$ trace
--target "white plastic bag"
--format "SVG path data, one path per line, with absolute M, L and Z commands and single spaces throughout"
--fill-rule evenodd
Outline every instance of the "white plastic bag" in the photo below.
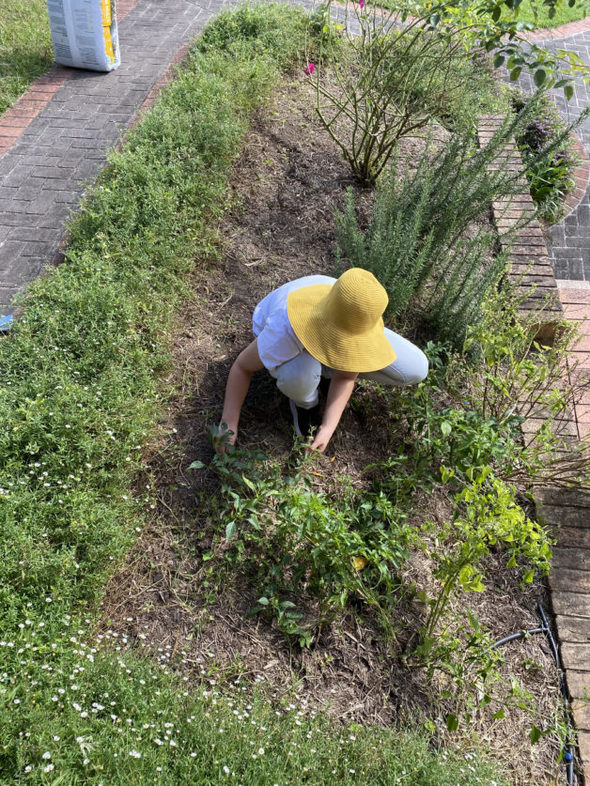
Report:
M 47 0 L 47 5 L 53 46 L 56 62 L 63 65 L 99 71 L 110 71 L 118 67 L 120 62 L 116 16 L 116 0 Z

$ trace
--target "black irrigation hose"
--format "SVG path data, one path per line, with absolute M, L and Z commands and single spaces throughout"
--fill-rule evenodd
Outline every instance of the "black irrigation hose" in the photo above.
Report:
M 515 632 L 499 640 L 493 644 L 492 649 L 501 646 L 511 641 L 519 639 L 529 635 L 544 633 L 548 641 L 558 672 L 560 689 L 562 694 L 566 716 L 567 728 L 566 746 L 563 756 L 563 760 L 566 765 L 566 770 L 568 786 L 574 786 L 574 753 L 572 741 L 573 735 L 570 720 L 570 707 L 564 671 L 558 649 L 544 611 L 542 605 L 538 602 L 537 609 L 542 621 L 542 626 L 537 628 Z

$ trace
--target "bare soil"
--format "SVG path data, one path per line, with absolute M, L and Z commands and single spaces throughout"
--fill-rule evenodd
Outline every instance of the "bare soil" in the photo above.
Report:
M 447 735 L 443 717 L 454 706 L 440 695 L 448 680 L 441 672 L 429 681 L 423 668 L 401 657 L 425 610 L 410 594 L 400 605 L 397 644 L 387 644 L 370 612 L 359 604 L 323 628 L 310 649 L 300 649 L 263 618 L 247 616 L 257 597 L 243 575 L 210 575 L 204 558 L 222 535 L 211 501 L 218 491 L 218 480 L 207 471 L 189 472 L 186 467 L 196 459 L 207 463 L 212 455 L 208 429 L 220 416 L 227 373 L 236 355 L 251 339 L 251 314 L 259 298 L 287 280 L 313 273 L 335 273 L 333 209 L 344 204 L 346 189 L 352 187 L 364 211 L 370 209 L 371 193 L 356 187 L 336 145 L 316 121 L 312 90 L 298 78 L 288 81 L 254 122 L 233 173 L 231 206 L 220 224 L 221 258 L 198 263 L 191 294 L 179 315 L 174 334 L 174 365 L 165 384 L 170 403 L 138 493 L 154 496 L 152 517 L 131 555 L 110 582 L 102 608 L 102 627 L 114 631 L 196 682 L 205 678 L 263 680 L 275 691 L 296 691 L 313 706 L 322 706 L 340 722 L 387 725 L 405 721 L 434 719 L 433 743 L 468 748 L 475 740 L 500 760 L 515 784 L 551 784 L 565 774 L 557 761 L 558 745 L 555 734 L 549 734 L 533 747 L 528 740 L 532 717 L 515 706 L 503 720 L 490 718 L 500 705 L 474 706 L 472 722 Z M 368 483 L 367 465 L 391 454 L 394 424 L 389 414 L 403 391 L 382 392 L 365 383 L 355 395 L 356 406 L 348 408 L 327 455 L 317 459 L 318 482 L 328 485 L 334 478 L 348 476 L 359 489 Z M 548 606 L 545 588 L 539 582 L 522 590 L 516 574 L 502 569 L 502 556 L 496 555 L 495 581 L 485 592 L 466 599 L 495 640 L 522 628 L 537 628 L 536 602 Z M 543 635 L 504 646 L 498 695 L 504 695 L 512 679 L 518 680 L 537 706 L 536 725 L 554 724 L 560 705 L 555 666 Z M 259 448 L 287 462 L 294 441 L 286 404 L 266 374 L 256 375 L 244 407 L 239 439 L 242 446 Z M 416 495 L 411 519 L 441 521 L 448 512 L 446 499 L 423 492 Z M 427 558 L 416 552 L 404 570 L 403 580 L 419 588 L 433 581 Z M 405 141 L 404 154 L 418 156 L 420 140 Z

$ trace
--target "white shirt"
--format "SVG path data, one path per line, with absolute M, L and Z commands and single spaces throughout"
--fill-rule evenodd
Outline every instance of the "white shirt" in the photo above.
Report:
M 306 351 L 304 347 L 295 334 L 288 318 L 287 305 L 287 297 L 290 292 L 300 288 L 317 284 L 334 284 L 336 279 L 322 275 L 314 275 L 300 278 L 286 283 L 272 292 L 259 302 L 254 311 L 253 318 L 253 332 L 257 340 L 258 353 L 265 368 L 272 370 L 302 353 Z

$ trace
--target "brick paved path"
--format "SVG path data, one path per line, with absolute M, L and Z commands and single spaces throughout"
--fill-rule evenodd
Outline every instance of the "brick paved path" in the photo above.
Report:
M 129 10 L 119 24 L 122 65 L 115 71 L 104 73 L 58 68 L 42 79 L 0 121 L 0 315 L 12 313 L 11 298 L 38 275 L 46 264 L 54 258 L 63 235 L 63 222 L 83 194 L 86 185 L 92 182 L 104 166 L 107 152 L 121 138 L 152 89 L 178 52 L 222 6 L 222 0 L 127 0 L 119 4 L 119 20 L 123 10 Z
M 590 281 L 590 185 L 586 184 L 586 191 L 580 203 L 563 221 L 551 228 L 550 233 L 551 244 L 550 255 L 556 278 L 563 279 Z M 551 50 L 564 49 L 575 52 L 586 65 L 590 65 L 590 18 L 568 25 L 545 38 L 543 33 L 533 35 L 535 42 Z M 590 106 L 590 84 L 586 84 L 579 77 L 575 84 L 575 95 L 568 103 L 561 90 L 553 91 L 555 101 L 564 119 L 571 121 L 579 116 L 583 108 Z M 590 118 L 587 118 L 577 132 L 586 150 L 590 155 Z M 530 86 L 530 80 L 523 80 L 523 86 Z M 566 36 L 555 37 L 566 31 Z

